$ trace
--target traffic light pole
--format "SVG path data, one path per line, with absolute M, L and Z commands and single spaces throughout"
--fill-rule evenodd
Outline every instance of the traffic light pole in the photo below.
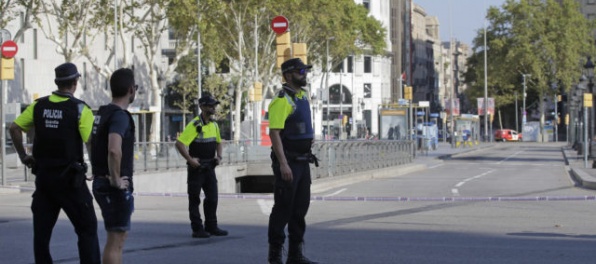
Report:
M 559 121 L 558 108 L 557 106 L 558 102 L 558 98 L 556 92 L 554 96 L 555 106 L 555 111 L 554 128 L 554 138 L 555 142 L 558 142 L 558 129 Z
M 2 185 L 5 186 L 7 185 L 6 172 L 6 135 L 5 112 L 5 101 L 7 88 L 7 84 L 5 80 L 1 80 L 1 87 L 0 91 L 1 91 L 0 101 L 2 104 L 1 108 L 0 121 L 2 127 L 2 131 L 0 132 L 1 142 L 1 148 L 2 146 L 1 155 L 2 159 L 1 163 Z

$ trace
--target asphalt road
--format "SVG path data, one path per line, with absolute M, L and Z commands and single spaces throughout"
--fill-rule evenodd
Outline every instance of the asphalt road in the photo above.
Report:
M 563 160 L 560 144 L 503 143 L 491 148 L 456 156 L 426 170 L 393 178 L 371 180 L 315 194 L 307 219 L 306 255 L 323 263 L 569 263 L 594 263 L 596 259 L 596 226 L 593 213 L 596 209 L 595 191 L 577 188 L 569 176 Z M 231 197 L 220 197 L 219 217 L 221 227 L 230 231 L 230 236 L 205 239 L 191 239 L 186 206 L 186 197 L 164 197 L 136 196 L 136 210 L 133 216 L 133 227 L 125 246 L 124 263 L 266 263 L 267 247 L 266 238 L 268 215 L 272 202 L 269 195 L 249 195 L 243 198 Z M 0 195 L 0 263 L 32 263 L 30 193 Z M 56 263 L 77 263 L 76 238 L 68 220 L 62 215 L 54 233 L 52 248 Z M 100 244 L 105 243 L 105 232 L 100 227 Z

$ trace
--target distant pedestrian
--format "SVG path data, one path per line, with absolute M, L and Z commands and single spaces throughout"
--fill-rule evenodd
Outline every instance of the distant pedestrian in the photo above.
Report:
M 187 188 L 189 204 L 188 203 L 189 216 L 191 223 L 192 237 L 197 238 L 207 238 L 212 235 L 217 236 L 228 236 L 228 231 L 219 228 L 217 222 L 218 188 L 215 167 L 220 164 L 222 157 L 221 137 L 219 128 L 217 124 L 213 119 L 216 107 L 220 102 L 206 92 L 199 100 L 201 113 L 190 122 L 179 136 L 175 144 L 176 148 L 179 152 L 187 161 Z M 205 219 L 204 226 L 199 209 L 201 201 L 200 194 L 202 189 L 205 194 L 203 205 Z
M 93 113 L 86 103 L 74 97 L 80 75 L 75 65 L 71 63 L 65 63 L 55 68 L 55 83 L 59 89 L 49 96 L 40 98 L 27 107 L 25 111 L 10 125 L 10 132 L 14 146 L 22 163 L 30 167 L 35 175 L 35 188 L 31 208 L 33 214 L 34 242 L 34 255 L 36 263 L 53 263 L 49 247 L 53 229 L 57 221 L 61 208 L 65 212 L 73 226 L 78 237 L 79 263 L 100 263 L 100 251 L 97 233 L 97 220 L 93 204 L 93 199 L 85 182 L 87 167 L 84 162 L 83 143 L 88 141 L 93 125 Z M 34 128 L 35 135 L 32 155 L 28 155 L 25 151 L 22 139 L 22 132 L 26 132 Z
M 137 87 L 134 77 L 134 73 L 131 69 L 121 68 L 112 73 L 110 80 L 112 99 L 111 103 L 100 107 L 96 116 L 93 130 L 91 158 L 94 178 L 93 187 L 93 193 L 101 209 L 105 228 L 107 232 L 107 238 L 103 254 L 103 264 L 121 264 L 124 244 L 131 227 L 131 216 L 134 210 L 133 183 L 133 167 L 135 135 L 135 126 L 131 115 L 127 110 L 128 106 L 135 99 Z
M 298 57 L 286 61 L 281 65 L 283 77 L 287 82 L 283 84 L 282 89 L 272 101 L 269 106 L 270 134 L 272 142 L 272 168 L 275 176 L 274 199 L 274 205 L 269 220 L 268 238 L 269 246 L 268 262 L 276 264 L 282 263 L 282 249 L 285 242 L 285 229 L 287 224 L 289 235 L 289 248 L 287 260 L 287 264 L 302 263 L 315 263 L 304 256 L 302 252 L 306 227 L 305 218 L 309 208 L 311 191 L 311 179 L 309 162 L 317 162 L 311 151 L 314 137 L 307 91 L 302 88 L 307 84 L 307 74 L 312 65 L 305 65 Z

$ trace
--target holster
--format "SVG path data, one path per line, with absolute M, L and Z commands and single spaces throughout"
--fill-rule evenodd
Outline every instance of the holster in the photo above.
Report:
M 216 159 L 199 159 L 199 164 L 201 165 L 197 168 L 196 169 L 200 171 L 210 170 L 214 170 L 217 165 L 218 165 Z
M 88 168 L 87 164 L 84 162 L 72 162 L 63 170 L 59 177 L 61 179 L 71 184 L 72 187 L 77 188 L 81 187 L 84 183 L 86 179 L 86 175 Z
M 286 159 L 290 160 L 299 161 L 303 162 L 314 163 L 317 168 L 320 164 L 318 163 L 319 159 L 311 152 L 307 153 L 298 153 L 289 151 L 285 151 L 285 153 Z

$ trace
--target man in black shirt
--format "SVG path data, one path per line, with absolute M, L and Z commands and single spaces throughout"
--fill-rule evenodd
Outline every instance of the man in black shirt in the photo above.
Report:
M 94 178 L 93 187 L 93 193 L 101 209 L 105 228 L 107 232 L 107 240 L 104 248 L 103 259 L 103 264 L 122 263 L 122 252 L 127 233 L 130 229 L 130 223 L 131 215 L 134 210 L 134 203 L 132 178 L 133 172 L 133 156 L 135 137 L 135 129 L 131 114 L 126 110 L 135 97 L 137 88 L 135 83 L 133 70 L 123 68 L 114 72 L 110 79 L 112 98 L 112 103 L 100 107 L 94 122 L 92 142 L 92 154 L 91 159 Z

